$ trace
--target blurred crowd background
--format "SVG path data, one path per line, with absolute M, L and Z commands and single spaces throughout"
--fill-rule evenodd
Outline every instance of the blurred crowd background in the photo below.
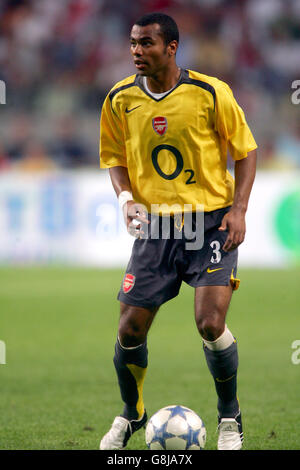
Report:
M 242 106 L 259 146 L 259 169 L 300 169 L 300 106 L 292 103 L 292 82 L 300 79 L 300 0 L 0 0 L 0 79 L 6 83 L 6 105 L 0 105 L 0 171 L 18 169 L 31 171 L 58 168 L 98 168 L 99 120 L 103 99 L 114 83 L 136 72 L 129 53 L 129 32 L 134 22 L 144 13 L 158 11 L 170 14 L 177 21 L 181 34 L 177 65 L 221 78 L 230 85 L 238 102 Z

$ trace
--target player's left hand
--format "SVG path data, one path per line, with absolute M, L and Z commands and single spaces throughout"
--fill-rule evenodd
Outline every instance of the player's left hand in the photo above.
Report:
M 226 213 L 222 220 L 221 226 L 219 228 L 220 231 L 228 231 L 228 234 L 225 243 L 222 248 L 225 252 L 231 251 L 237 248 L 244 240 L 246 231 L 245 212 L 238 209 L 233 208 L 228 212 Z

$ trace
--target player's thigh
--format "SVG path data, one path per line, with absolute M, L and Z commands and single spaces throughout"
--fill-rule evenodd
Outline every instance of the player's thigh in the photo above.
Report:
M 227 286 L 201 286 L 195 288 L 195 298 L 194 302 L 195 312 L 195 320 L 199 331 L 202 336 L 209 341 L 212 341 L 218 338 L 224 331 L 226 315 L 229 307 L 232 295 L 232 289 L 231 284 Z
M 150 309 L 127 304 L 120 302 L 120 310 L 119 331 L 118 331 L 121 344 L 125 347 L 133 347 L 143 343 L 146 339 L 149 330 L 159 307 L 154 307 Z

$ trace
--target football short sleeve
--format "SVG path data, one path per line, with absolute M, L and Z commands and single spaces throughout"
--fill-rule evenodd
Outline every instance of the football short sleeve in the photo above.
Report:
M 229 86 L 224 83 L 217 89 L 216 98 L 216 129 L 222 139 L 226 141 L 231 155 L 234 160 L 239 160 L 245 158 L 249 152 L 257 148 L 257 145 L 246 121 L 245 116 L 243 111 L 236 101 Z
M 100 142 L 99 146 L 100 164 L 100 168 L 108 168 L 118 166 L 127 167 L 126 154 L 124 140 L 122 123 L 119 117 L 113 109 L 110 97 L 107 95 L 102 108 L 100 123 Z

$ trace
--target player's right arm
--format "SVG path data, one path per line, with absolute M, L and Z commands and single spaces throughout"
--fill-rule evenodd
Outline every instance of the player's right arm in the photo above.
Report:
M 121 166 L 117 166 L 109 169 L 110 176 L 112 184 L 118 198 L 121 207 L 123 212 L 125 222 L 127 227 L 127 231 L 133 236 L 138 237 L 142 233 L 140 224 L 136 225 L 135 220 L 149 224 L 145 211 L 144 206 L 138 203 L 133 199 L 130 181 L 127 168 Z
M 122 121 L 118 115 L 117 110 L 113 108 L 113 104 L 108 94 L 102 108 L 100 126 L 100 168 L 109 168 L 110 177 L 124 215 L 124 219 L 129 233 L 134 236 L 138 237 L 141 232 L 138 231 L 139 226 L 135 225 L 134 220 L 137 220 L 148 223 L 143 206 L 134 201 L 127 167 L 127 162 L 123 131 Z

